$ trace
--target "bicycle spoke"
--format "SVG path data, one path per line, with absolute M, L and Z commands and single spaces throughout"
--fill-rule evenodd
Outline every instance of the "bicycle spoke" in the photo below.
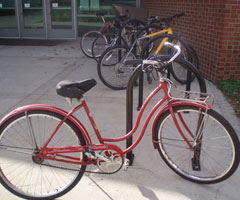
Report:
M 17 193 L 21 198 L 44 199 L 55 198 L 64 194 L 76 184 L 82 176 L 86 166 L 84 166 L 51 160 L 37 159 L 36 156 L 39 153 L 42 146 L 50 136 L 63 117 L 53 112 L 47 111 L 28 111 L 28 113 L 23 113 L 12 120 L 5 122 L 8 123 L 2 131 L 0 137 L 0 173 L 1 182 L 9 187 Z M 75 132 L 76 128 L 72 128 L 73 125 L 66 122 L 61 126 L 56 134 L 49 143 L 49 147 L 54 147 L 75 146 L 85 142 L 79 132 Z M 66 156 L 78 158 L 83 160 L 83 154 L 80 152 L 66 154 L 68 155 Z M 36 144 L 40 149 L 38 150 L 35 148 Z

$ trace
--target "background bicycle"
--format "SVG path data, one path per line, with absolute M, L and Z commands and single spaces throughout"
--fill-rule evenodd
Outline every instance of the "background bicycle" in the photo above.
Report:
M 87 32 L 81 37 L 80 42 L 80 47 L 82 51 L 86 56 L 91 58 L 93 57 L 92 52 L 92 44 L 95 39 L 99 36 L 106 32 L 109 33 L 109 38 L 114 37 L 116 30 L 114 29 L 118 29 L 120 28 L 122 23 L 128 19 L 128 16 L 126 15 L 118 15 L 110 21 L 108 22 L 107 23 L 104 17 L 104 13 L 97 13 L 96 15 L 100 17 L 101 17 L 102 20 L 104 25 L 100 30 L 92 30 Z M 114 35 L 111 35 L 112 34 Z
M 131 46 L 125 45 L 116 45 L 110 48 L 107 48 L 99 59 L 98 64 L 98 74 L 102 82 L 109 88 L 118 90 L 126 88 L 129 78 L 134 71 L 134 67 L 128 66 L 124 66 L 123 62 L 128 59 L 137 58 L 150 58 L 159 55 L 165 55 L 174 53 L 170 47 L 165 47 L 164 43 L 169 40 L 173 43 L 180 45 L 182 49 L 182 56 L 196 64 L 196 68 L 198 67 L 197 58 L 196 52 L 186 43 L 178 36 L 173 35 L 172 28 L 168 26 L 172 20 L 179 17 L 183 16 L 183 14 L 179 14 L 173 16 L 169 18 L 165 18 L 162 20 L 158 20 L 159 22 L 167 24 L 167 28 L 162 30 L 154 29 L 158 31 L 151 34 L 150 29 L 154 27 L 160 29 L 164 26 L 156 25 L 149 25 L 144 27 L 136 19 L 127 21 L 122 27 L 120 33 L 121 37 L 125 38 L 124 37 L 125 32 L 134 32 L 131 36 L 134 36 L 133 42 Z M 169 68 L 169 72 L 173 74 L 175 79 L 179 82 L 183 84 L 187 84 L 187 71 L 185 67 L 175 63 L 173 63 Z M 152 72 L 147 72 L 148 83 L 152 83 L 152 78 L 149 74 Z M 193 81 L 195 75 L 193 75 L 189 80 Z M 130 25 L 128 21 L 132 21 Z M 183 68 L 180 70 L 176 69 L 178 68 Z M 146 35 L 146 34 L 150 32 L 150 34 Z

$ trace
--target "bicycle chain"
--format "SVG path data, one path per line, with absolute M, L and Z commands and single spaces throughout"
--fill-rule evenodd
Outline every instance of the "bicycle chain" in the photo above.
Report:
M 52 165 L 44 164 L 40 163 L 42 164 L 38 164 L 41 165 L 51 167 L 61 169 L 72 171 L 77 171 L 89 173 L 100 174 L 113 174 L 117 172 L 111 173 L 101 172 L 97 172 L 85 170 L 70 169 L 69 168 L 56 166 Z

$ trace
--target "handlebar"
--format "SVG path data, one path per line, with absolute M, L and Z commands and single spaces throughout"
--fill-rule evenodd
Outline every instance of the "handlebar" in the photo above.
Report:
M 179 13 L 167 18 L 161 18 L 160 20 L 158 16 L 152 16 L 148 19 L 152 22 L 149 23 L 166 23 L 169 27 L 169 23 L 175 18 L 179 18 L 185 16 L 186 16 L 184 12 L 180 13 Z
M 128 60 L 124 61 L 124 64 L 127 65 L 132 65 L 136 66 L 141 64 L 145 65 L 143 64 L 154 65 L 159 65 L 163 64 L 158 61 L 154 60 L 146 60 L 136 59 L 134 60 Z M 163 63 L 165 67 L 168 63 L 169 64 L 175 60 L 179 55 L 181 52 L 181 48 L 177 45 L 171 44 L 173 43 L 165 42 L 165 44 L 166 46 L 175 48 L 177 51 L 171 58 L 171 59 L 167 61 L 164 63 Z
M 179 56 L 181 52 L 181 48 L 177 45 L 175 45 L 169 42 L 165 42 L 165 45 L 171 47 L 175 48 L 177 50 L 176 54 L 174 54 L 172 58 L 168 61 L 167 60 L 167 64 L 171 63 L 172 62 Z

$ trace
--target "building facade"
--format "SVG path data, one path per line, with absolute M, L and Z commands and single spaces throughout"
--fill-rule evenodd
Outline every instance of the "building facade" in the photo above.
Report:
M 233 78 L 240 79 L 240 0 L 142 0 L 142 6 L 148 10 L 150 15 L 158 15 L 162 17 L 167 17 L 180 12 L 185 12 L 186 16 L 177 20 L 173 26 L 174 30 L 174 33 L 181 32 L 184 39 L 194 47 L 198 53 L 200 66 L 199 67 L 200 72 L 207 78 L 215 82 L 222 79 Z
M 161 17 L 168 17 L 180 12 L 185 12 L 186 16 L 177 20 L 173 27 L 175 33 L 181 32 L 184 39 L 196 49 L 199 57 L 199 70 L 206 78 L 215 82 L 221 79 L 234 78 L 240 79 L 240 0 L 0 0 L 0 38 L 20 38 L 43 39 L 75 39 L 88 30 L 103 26 L 101 20 L 95 13 L 100 11 L 105 13 L 107 18 L 115 15 L 115 12 L 111 5 L 123 5 L 141 7 L 146 9 L 150 15 L 157 15 Z
M 74 39 L 76 38 L 88 29 L 92 29 L 96 26 L 102 26 L 101 20 L 95 13 L 100 11 L 105 13 L 107 18 L 115 15 L 115 10 L 110 6 L 114 4 L 140 7 L 140 0 L 0 0 L 0 38 L 24 38 L 47 39 Z

